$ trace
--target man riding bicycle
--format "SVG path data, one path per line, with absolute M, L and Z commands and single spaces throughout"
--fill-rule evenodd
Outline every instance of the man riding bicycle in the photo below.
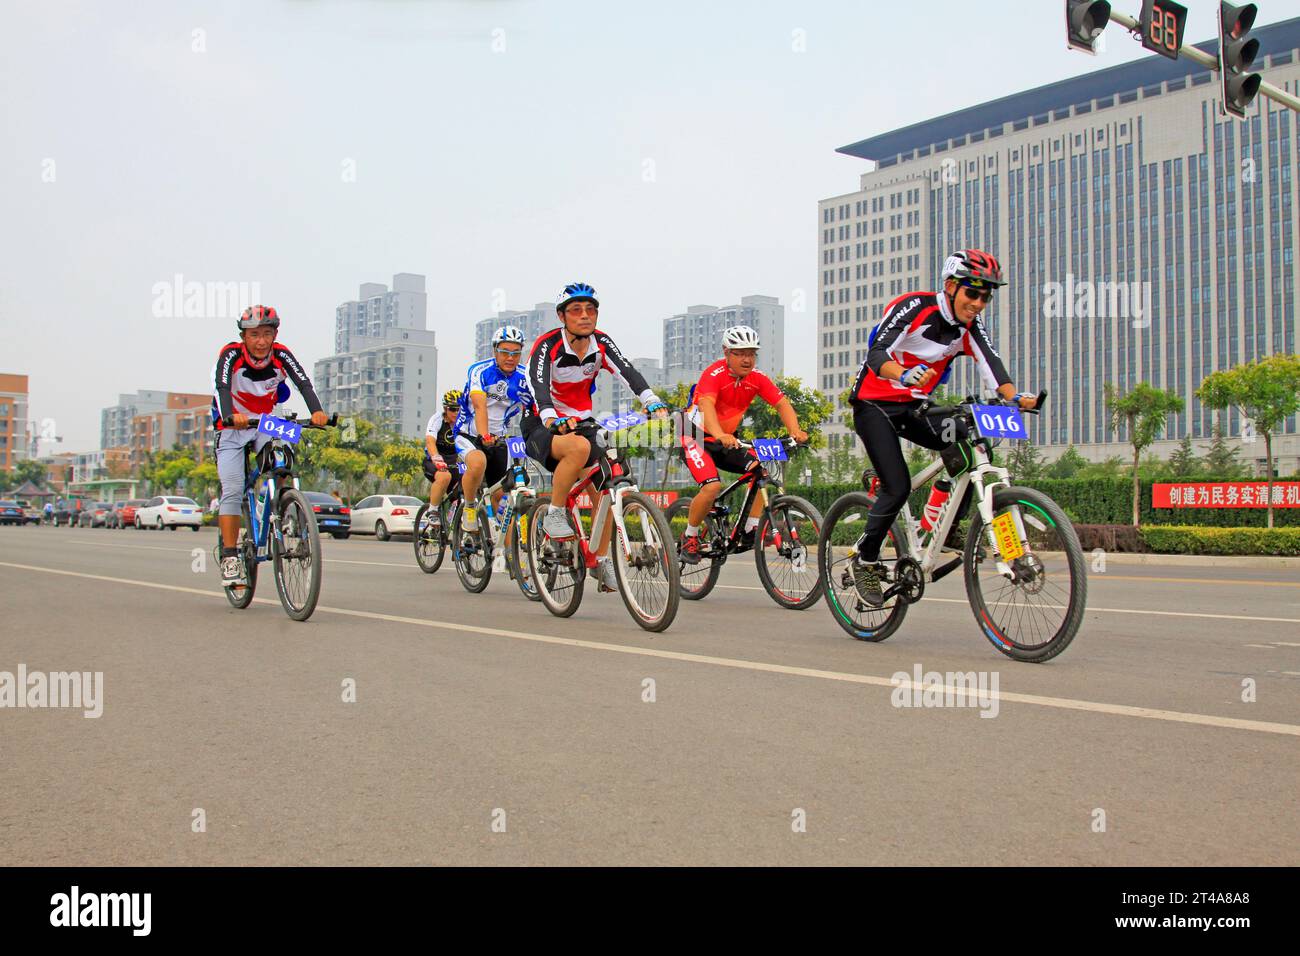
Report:
M 465 507 L 462 529 L 473 534 L 477 530 L 476 496 L 485 477 L 489 486 L 498 483 L 510 467 L 505 434 L 513 419 L 533 403 L 527 378 L 518 368 L 522 355 L 525 334 L 514 326 L 502 326 L 494 332 L 491 339 L 493 358 L 474 363 L 468 369 L 467 383 L 460 399 L 460 411 L 455 423 L 454 440 L 458 455 L 466 466 L 462 481 Z M 498 503 L 500 495 L 498 491 L 494 505 Z
M 735 432 L 754 398 L 760 397 L 773 406 L 790 436 L 802 444 L 809 438 L 801 428 L 792 405 L 770 378 L 755 368 L 760 343 L 757 331 L 747 326 L 733 326 L 722 333 L 723 357 L 705 369 L 693 391 L 693 405 L 686 410 L 686 418 L 694 427 L 681 434 L 682 453 L 692 477 L 701 487 L 691 502 L 680 551 L 683 563 L 698 564 L 701 558 L 700 527 L 712 508 L 722 487 L 718 473 L 719 468 L 732 473 L 743 473 L 756 459 L 753 449 L 742 449 Z M 739 552 L 753 548 L 755 531 L 765 504 L 765 493 L 759 492 L 746 522 Z M 702 443 L 696 439 L 701 428 L 705 435 Z
M 581 472 L 596 462 L 599 451 L 589 439 L 575 432 L 581 424 L 592 420 L 592 396 L 597 375 L 603 369 L 620 376 L 632 392 L 638 395 L 647 412 L 661 418 L 667 417 L 667 407 L 650 388 L 642 375 L 627 361 L 609 336 L 596 328 L 599 305 L 594 288 L 582 282 L 566 285 L 555 306 L 562 325 L 540 336 L 533 345 L 527 375 L 535 403 L 521 423 L 528 454 L 553 473 L 551 504 L 542 516 L 544 532 L 556 541 L 575 537 L 566 509 L 567 498 Z M 606 555 L 613 526 L 610 522 L 596 548 L 600 560 L 595 571 L 602 591 L 618 590 L 612 559 Z
M 313 425 L 322 426 L 329 421 L 306 373 L 288 348 L 276 341 L 280 320 L 275 309 L 257 304 L 245 310 L 237 323 L 241 338 L 222 347 L 214 369 L 215 386 L 212 413 L 216 431 L 215 454 L 221 486 L 218 522 L 221 536 L 221 575 L 224 588 L 247 586 L 247 580 L 237 545 L 241 521 L 241 504 L 246 483 L 245 460 L 247 444 L 255 441 L 254 452 L 264 446 L 273 436 L 250 429 L 250 418 L 271 414 L 276 404 L 290 397 L 286 380 L 292 381 L 309 408 Z M 225 419 L 233 420 L 233 427 L 226 427 Z
M 1006 284 L 999 262 L 992 255 L 972 248 L 955 252 L 944 262 L 941 292 L 910 292 L 889 303 L 852 390 L 853 428 L 862 441 L 881 484 L 851 565 L 855 586 L 865 603 L 879 607 L 883 602 L 879 556 L 883 541 L 911 491 L 911 477 L 901 447 L 900 436 L 924 448 L 939 451 L 966 438 L 965 423 L 947 416 L 915 417 L 914 412 L 938 384 L 952 359 L 963 354 L 974 358 L 987 385 L 1006 400 L 1016 400 L 1023 409 L 1035 408 L 1035 396 L 1017 392 L 979 317 L 997 288 Z M 969 502 L 959 502 L 958 522 Z
M 428 517 L 430 526 L 436 528 L 440 526 L 441 519 L 439 506 L 447 493 L 460 479 L 457 450 L 454 442 L 455 424 L 460 412 L 462 390 L 454 389 L 443 394 L 442 411 L 431 416 L 427 424 L 425 442 L 426 452 L 423 462 L 423 472 L 431 484 Z

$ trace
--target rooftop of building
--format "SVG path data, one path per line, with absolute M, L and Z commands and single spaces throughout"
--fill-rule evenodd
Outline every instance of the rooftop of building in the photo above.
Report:
M 1186 57 L 1173 60 L 1154 54 L 1134 61 L 1018 93 L 840 147 L 836 152 L 889 165 L 899 156 L 906 157 L 920 149 L 927 156 L 933 146 L 946 147 L 949 142 L 992 129 L 997 136 L 1006 124 L 1046 114 L 1198 74 L 1212 75 L 1206 68 Z M 1261 43 L 1256 65 L 1262 65 L 1265 57 L 1288 56 L 1274 63 L 1289 62 L 1294 50 L 1300 50 L 1300 17 L 1254 28 L 1250 35 Z M 1197 49 L 1217 56 L 1218 38 L 1194 44 Z M 1113 23 L 1110 31 L 1122 33 L 1123 28 Z

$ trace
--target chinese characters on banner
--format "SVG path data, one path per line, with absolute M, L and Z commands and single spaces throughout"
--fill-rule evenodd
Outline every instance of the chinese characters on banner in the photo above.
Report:
M 1156 483 L 1152 490 L 1152 508 L 1266 508 L 1269 503 L 1269 491 L 1267 482 L 1219 482 L 1215 483 Z M 1272 488 L 1272 505 L 1276 508 L 1300 507 L 1300 482 L 1291 481 L 1283 482 L 1275 481 Z

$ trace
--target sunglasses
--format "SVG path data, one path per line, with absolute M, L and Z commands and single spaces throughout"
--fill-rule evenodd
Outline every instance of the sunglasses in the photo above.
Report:
M 500 355 L 508 357 L 519 357 L 522 353 L 522 349 L 509 349 L 497 348 L 496 351 Z
M 963 285 L 959 286 L 965 293 L 967 297 L 973 299 L 985 302 L 989 302 L 994 292 L 990 289 L 983 289 L 968 285 Z
M 581 303 L 568 306 L 564 309 L 567 316 L 579 317 L 585 314 L 593 316 L 598 315 L 598 310 L 595 305 L 588 303 Z

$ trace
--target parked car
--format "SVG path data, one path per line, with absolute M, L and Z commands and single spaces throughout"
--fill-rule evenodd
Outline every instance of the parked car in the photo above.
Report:
M 414 518 L 423 501 L 416 497 L 399 495 L 374 495 L 364 499 L 352 509 L 350 531 L 354 534 L 375 534 L 378 540 L 387 541 L 394 534 L 411 534 L 414 530 Z
M 120 528 L 135 528 L 135 516 L 137 509 L 147 503 L 147 499 L 130 499 L 122 504 L 119 513 Z
M 0 500 L 0 524 L 7 525 L 23 525 L 26 520 L 25 510 L 17 501 L 9 500 Z
M 197 532 L 202 525 L 202 508 L 190 498 L 177 496 L 159 496 L 148 500 L 144 505 L 137 508 L 134 517 L 134 527 L 160 530 L 165 527 L 174 530 L 179 526 L 187 526 Z
M 53 516 L 53 522 L 56 527 L 61 526 L 71 526 L 75 514 L 72 503 L 65 501 L 56 503 Z
M 42 519 L 43 511 L 43 503 L 39 503 L 20 501 L 19 504 L 23 507 L 25 516 L 25 524 L 39 525 Z
M 336 539 L 345 539 L 349 537 L 351 524 L 351 510 L 340 501 L 332 496 L 321 492 L 306 491 L 303 492 L 316 515 L 319 529 L 322 533 L 329 533 Z
M 84 504 L 82 509 L 78 514 L 78 527 L 105 527 L 108 516 L 112 509 L 112 503 L 100 501 L 98 502 L 88 502 Z

